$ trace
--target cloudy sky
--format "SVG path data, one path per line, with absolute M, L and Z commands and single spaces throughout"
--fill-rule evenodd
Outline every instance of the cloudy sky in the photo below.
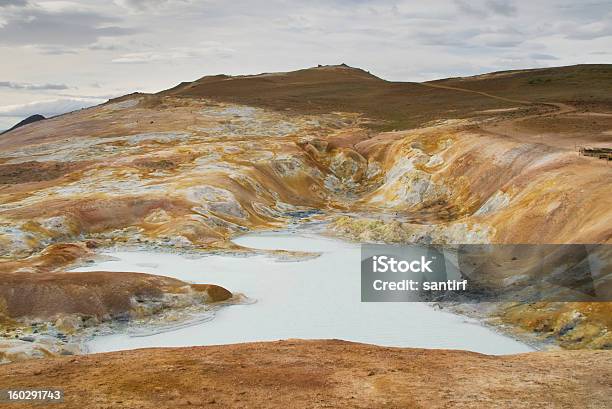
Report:
M 316 0 L 310 1 L 270 0 L 266 1 L 154 0 L 58 1 L 0 0 L 0 130 L 33 113 L 51 115 L 98 103 L 110 97 L 134 91 L 156 91 L 209 74 L 240 74 L 290 70 L 321 64 L 345 63 L 363 68 L 388 80 L 418 81 L 443 77 L 474 74 L 504 69 L 566 65 L 580 63 L 612 63 L 612 0 L 530 0 L 526 1 L 480 0 Z

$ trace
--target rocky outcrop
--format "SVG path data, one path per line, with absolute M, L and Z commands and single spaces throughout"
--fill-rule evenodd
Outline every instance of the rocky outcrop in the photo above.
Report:
M 231 292 L 219 286 L 206 284 L 192 285 L 172 278 L 138 273 L 108 272 L 89 272 L 85 273 L 67 272 L 40 273 L 16 272 L 0 274 L 0 360 L 4 362 L 63 354 L 73 354 L 81 352 L 80 335 L 104 323 L 128 322 L 157 316 L 165 311 L 180 311 L 187 308 L 200 307 L 204 310 L 206 305 L 230 300 L 234 296 Z
M 337 128 L 337 121 L 355 116 L 351 114 L 305 115 L 289 115 L 238 105 L 160 96 L 157 104 L 143 104 L 143 96 L 135 95 L 131 98 L 47 120 L 45 127 L 29 127 L 14 131 L 0 142 L 0 181 L 9 185 L 0 192 L 0 229 L 1 257 L 12 259 L 37 254 L 52 243 L 86 237 L 110 243 L 140 243 L 163 246 L 168 245 L 193 249 L 226 248 L 230 236 L 244 230 L 272 226 L 287 220 L 282 213 L 313 207 L 326 207 L 330 199 L 325 183 L 332 172 L 321 166 L 295 144 L 302 135 L 322 135 Z M 355 182 L 354 166 L 363 166 L 363 159 L 354 153 L 340 153 L 333 166 L 343 180 Z
M 535 333 L 539 339 L 549 340 L 553 339 L 562 347 L 568 349 L 612 349 L 612 316 L 610 312 L 610 303 L 575 302 L 561 303 L 552 303 L 541 302 L 537 303 L 503 305 L 498 311 L 501 321 L 520 329 L 523 333 L 529 335 Z
M 404 224 L 408 230 L 425 231 L 435 242 L 440 235 L 463 243 L 469 238 L 452 232 L 473 231 L 476 224 L 489 233 L 481 237 L 484 242 L 501 243 L 601 243 L 612 242 L 612 231 L 607 221 L 612 218 L 612 204 L 606 194 L 611 169 L 602 164 L 589 162 L 573 152 L 474 133 L 463 129 L 460 122 L 448 125 L 379 136 L 357 145 L 357 149 L 372 163 L 375 159 L 383 170 L 378 178 L 380 182 L 360 199 L 359 204 L 366 208 L 417 216 L 416 223 Z M 432 212 L 434 225 L 422 227 Z
M 3 284 L 0 290 L 0 299 L 4 302 L 6 314 L 12 319 L 47 320 L 57 316 L 75 314 L 84 317 L 93 317 L 98 320 L 107 320 L 130 313 L 139 303 L 158 302 L 171 304 L 171 300 L 166 300 L 167 294 L 190 294 L 190 286 L 181 281 L 165 277 L 134 273 L 89 272 L 85 273 L 65 272 L 43 274 L 29 273 L 3 273 L 1 279 Z

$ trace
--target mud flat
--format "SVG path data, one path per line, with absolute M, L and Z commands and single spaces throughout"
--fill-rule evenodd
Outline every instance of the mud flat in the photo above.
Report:
M 113 260 L 78 269 L 80 271 L 103 269 L 107 271 L 145 271 L 190 282 L 214 282 L 235 292 L 244 293 L 255 302 L 248 305 L 237 305 L 217 310 L 216 319 L 162 332 L 121 333 L 96 337 L 88 344 L 89 352 L 105 352 L 137 348 L 212 345 L 297 338 L 308 339 L 327 339 L 332 338 L 390 346 L 455 349 L 461 349 L 490 354 L 506 354 L 532 351 L 531 347 L 483 326 L 478 321 L 441 311 L 423 303 L 361 303 L 360 298 L 360 252 L 359 245 L 313 234 L 280 231 L 245 235 L 235 240 L 238 245 L 263 250 L 280 250 L 321 253 L 319 257 L 299 257 L 293 262 L 290 257 L 272 253 L 248 256 L 214 255 L 198 258 L 177 254 L 142 252 L 112 252 Z

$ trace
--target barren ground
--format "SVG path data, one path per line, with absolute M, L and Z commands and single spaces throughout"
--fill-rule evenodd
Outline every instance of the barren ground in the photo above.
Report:
M 509 356 L 490 356 L 458 351 L 388 348 L 333 340 L 323 341 L 288 340 L 279 342 L 173 349 L 149 349 L 76 357 L 66 357 L 32 362 L 27 366 L 16 364 L 0 366 L 0 383 L 5 388 L 63 386 L 67 402 L 53 407 L 86 408 L 110 408 L 115 407 L 148 408 L 218 407 L 223 408 L 450 408 L 604 408 L 612 406 L 612 357 L 605 351 L 542 352 Z M 21 408 L 38 406 L 14 405 Z

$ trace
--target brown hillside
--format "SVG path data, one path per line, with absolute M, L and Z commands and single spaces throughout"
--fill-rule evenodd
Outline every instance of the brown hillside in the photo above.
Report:
M 431 84 L 450 86 L 489 93 L 508 98 L 521 99 L 537 102 L 549 102 L 554 101 L 575 104 L 585 107 L 592 107 L 612 109 L 612 65 L 594 64 L 585 64 L 572 66 L 537 69 L 498 72 L 470 77 L 454 78 L 432 81 Z
M 288 111 L 311 114 L 318 114 L 330 112 L 353 112 L 362 113 L 374 122 L 369 127 L 382 130 L 404 129 L 416 127 L 430 121 L 448 118 L 462 118 L 472 116 L 482 110 L 515 107 L 516 103 L 498 100 L 476 94 L 459 91 L 428 87 L 418 83 L 385 81 L 360 69 L 343 66 L 326 66 L 285 73 L 278 73 L 231 77 L 222 75 L 216 76 L 208 76 L 190 83 L 183 83 L 159 94 L 195 98 L 211 98 L 221 101 Z
M 361 69 L 341 65 L 337 66 L 324 66 L 283 73 L 269 73 L 257 75 L 232 77 L 225 75 L 207 76 L 193 82 L 185 82 L 159 94 L 195 98 L 209 98 L 222 101 L 302 113 L 317 114 L 329 112 L 357 112 L 372 120 L 368 127 L 380 130 L 408 129 L 420 126 L 428 122 L 442 119 L 476 117 L 490 117 L 506 110 L 522 108 L 519 113 L 532 103 L 570 102 L 586 109 L 612 107 L 612 65 L 583 65 L 542 69 L 501 72 L 470 77 L 446 79 L 423 83 L 385 81 Z M 540 111 L 545 107 L 532 105 L 530 111 Z

